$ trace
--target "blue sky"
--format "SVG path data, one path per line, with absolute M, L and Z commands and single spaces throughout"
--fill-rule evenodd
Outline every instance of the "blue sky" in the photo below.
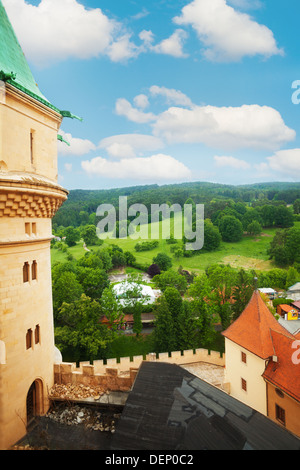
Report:
M 300 107 L 298 103 L 300 84 L 299 55 L 299 3 L 295 0 L 194 0 L 40 0 L 2 0 L 7 11 L 41 91 L 54 105 L 82 117 L 84 121 L 65 119 L 60 130 L 71 146 L 58 142 L 59 182 L 68 189 L 102 189 L 154 183 L 167 184 L 189 181 L 206 181 L 230 184 L 241 184 L 271 181 L 300 181 Z

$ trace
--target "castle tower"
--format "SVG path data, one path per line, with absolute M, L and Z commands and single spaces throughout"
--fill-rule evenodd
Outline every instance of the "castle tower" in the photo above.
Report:
M 51 104 L 42 94 L 36 84 L 3 6 L 0 0 L 0 449 L 7 449 L 26 434 L 27 427 L 34 415 L 44 415 L 48 409 L 48 391 L 53 385 L 54 376 L 53 367 L 55 354 L 53 321 L 51 278 L 50 245 L 52 234 L 52 218 L 67 196 L 67 191 L 57 184 L 57 147 L 58 131 L 64 116 L 74 117 L 70 113 L 61 111 Z

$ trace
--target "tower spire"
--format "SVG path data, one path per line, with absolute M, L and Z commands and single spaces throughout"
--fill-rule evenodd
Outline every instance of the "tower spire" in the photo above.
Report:
M 25 56 L 1 0 L 0 1 L 0 72 L 0 79 L 14 86 L 34 98 L 53 108 L 53 106 L 41 92 L 34 78 Z

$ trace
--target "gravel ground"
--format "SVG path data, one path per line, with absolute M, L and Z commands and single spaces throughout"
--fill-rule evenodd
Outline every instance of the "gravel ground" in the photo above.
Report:
M 109 450 L 112 437 L 121 413 L 100 410 L 96 407 L 73 405 L 67 405 L 63 405 L 51 410 L 46 416 L 37 418 L 25 438 L 20 441 L 14 448 L 14 450 L 98 450 Z

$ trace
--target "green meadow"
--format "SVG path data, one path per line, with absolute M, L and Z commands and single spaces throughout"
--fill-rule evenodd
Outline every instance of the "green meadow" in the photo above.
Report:
M 222 242 L 218 250 L 211 252 L 201 252 L 191 257 L 183 257 L 175 258 L 173 254 L 170 250 L 173 245 L 168 244 L 166 240 L 161 237 L 158 239 L 159 245 L 153 250 L 141 252 L 136 252 L 134 248 L 137 243 L 146 239 L 145 232 L 149 234 L 151 229 L 155 231 L 162 229 L 162 221 L 155 228 L 154 224 L 143 227 L 143 238 L 137 239 L 133 239 L 129 237 L 122 239 L 112 239 L 109 235 L 100 248 L 113 244 L 117 244 L 124 252 L 129 251 L 133 253 L 136 258 L 137 263 L 144 265 L 151 265 L 153 259 L 158 253 L 163 252 L 169 255 L 172 259 L 173 265 L 173 269 L 176 270 L 181 266 L 185 269 L 199 275 L 209 266 L 213 264 L 228 264 L 235 268 L 253 269 L 257 270 L 266 271 L 276 267 L 268 258 L 268 250 L 270 243 L 276 232 L 277 228 L 265 229 L 261 235 L 256 237 L 245 235 L 241 241 L 236 243 L 230 243 Z M 86 252 L 83 247 L 83 242 L 78 242 L 74 247 L 68 248 L 68 253 L 72 254 L 76 260 L 83 256 Z M 59 262 L 63 262 L 67 260 L 67 253 L 51 248 L 52 263 Z M 171 229 L 171 233 L 176 235 L 176 224 Z M 89 250 L 100 249 L 96 246 L 88 246 Z M 300 222 L 296 222 L 296 226 L 300 227 Z

